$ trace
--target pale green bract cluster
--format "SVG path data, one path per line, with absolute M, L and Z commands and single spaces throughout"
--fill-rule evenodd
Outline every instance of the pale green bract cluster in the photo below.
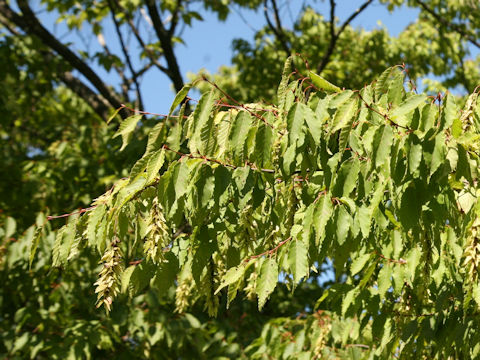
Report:
M 228 306 L 236 297 L 256 298 L 261 311 L 280 279 L 293 289 L 328 259 L 332 260 L 336 280 L 310 308 L 316 311 L 302 319 L 274 319 L 248 350 L 252 357 L 263 355 L 267 348 L 275 356 L 288 350 L 296 358 L 337 357 L 336 347 L 347 357 L 437 356 L 461 354 L 474 358 L 480 353 L 478 265 L 480 261 L 477 231 L 480 211 L 478 182 L 480 125 L 480 105 L 477 93 L 471 94 L 462 110 L 451 93 L 435 98 L 404 90 L 405 74 L 401 67 L 388 68 L 375 82 L 358 91 L 341 90 L 318 77 L 293 79 L 288 59 L 279 88 L 276 106 L 224 104 L 227 98 L 213 83 L 211 91 L 204 94 L 192 114 L 185 116 L 182 104 L 174 126 L 167 127 L 191 86 L 179 92 L 171 108 L 168 122 L 160 122 L 150 133 L 145 154 L 133 167 L 129 178 L 120 181 L 93 204 L 96 208 L 73 220 L 59 232 L 54 247 L 54 265 L 63 265 L 86 245 L 97 249 L 105 261 L 96 292 L 109 292 L 98 300 L 109 306 L 118 290 L 132 295 L 139 279 L 166 290 L 176 285 L 177 311 L 183 312 L 193 303 L 202 303 L 213 317 L 220 306 Z M 125 146 L 140 117 L 134 114 L 119 126 Z M 287 344 L 303 339 L 300 349 Z M 220 300 L 226 294 L 226 304 Z

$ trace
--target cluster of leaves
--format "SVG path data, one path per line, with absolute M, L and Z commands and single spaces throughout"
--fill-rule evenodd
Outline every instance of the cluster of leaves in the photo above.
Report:
M 160 122 L 150 132 L 144 156 L 133 166 L 129 176 L 93 202 L 93 210 L 73 220 L 58 232 L 53 246 L 54 266 L 66 265 L 84 247 L 96 249 L 103 258 L 101 276 L 96 283 L 97 303 L 109 310 L 116 292 L 133 294 L 148 284 L 162 293 L 174 290 L 176 310 L 179 314 L 194 306 L 201 306 L 213 317 L 242 292 L 246 300 L 256 298 L 261 311 L 279 283 L 293 290 L 310 277 L 328 259 L 332 260 L 336 283 L 303 310 L 327 310 L 331 331 L 327 331 L 320 313 L 292 323 L 282 321 L 282 331 L 274 319 L 248 350 L 260 356 L 266 345 L 273 355 L 285 350 L 292 337 L 302 339 L 301 346 L 291 345 L 285 357 L 345 356 L 365 352 L 372 356 L 436 357 L 449 355 L 477 358 L 479 354 L 478 312 L 480 301 L 477 277 L 478 251 L 477 225 L 480 208 L 477 197 L 480 109 L 477 92 L 471 94 L 461 112 L 452 94 L 434 98 L 404 90 L 404 69 L 397 67 L 387 69 L 375 82 L 359 91 L 341 90 L 314 74 L 291 81 L 289 58 L 279 87 L 277 105 L 239 104 L 210 81 L 211 90 L 203 95 L 191 116 L 185 116 L 183 103 L 172 128 Z M 140 117 L 135 115 L 123 121 L 117 133 L 127 142 Z M 189 84 L 174 98 L 167 124 L 190 89 Z M 309 330 L 315 324 L 321 329 Z

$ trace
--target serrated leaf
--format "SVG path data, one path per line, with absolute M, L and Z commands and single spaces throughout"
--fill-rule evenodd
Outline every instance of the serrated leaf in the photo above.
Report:
M 142 116 L 141 114 L 137 114 L 129 117 L 122 121 L 117 131 L 114 135 L 113 138 L 120 136 L 122 137 L 122 146 L 120 149 L 121 152 L 128 144 L 130 135 L 135 129 Z
M 345 128 L 351 128 L 354 120 L 358 102 L 356 98 L 350 98 L 337 110 L 334 116 L 333 121 L 331 133 L 335 132 L 340 129 Z
M 391 279 L 392 274 L 393 270 L 391 265 L 387 263 L 384 263 L 382 268 L 379 272 L 377 280 L 378 290 L 381 299 L 382 298 L 383 299 L 388 289 L 393 285 Z
M 292 61 L 292 57 L 290 55 L 285 62 L 283 71 L 281 81 L 278 87 L 277 94 L 278 105 L 279 107 L 280 112 L 283 112 L 285 107 L 285 98 L 287 91 L 287 87 L 290 75 L 292 71 L 291 66 Z
M 245 111 L 241 111 L 235 118 L 231 129 L 230 138 L 230 149 L 231 149 L 237 164 L 243 163 L 244 158 L 244 149 L 247 136 L 251 126 L 252 126 L 252 120 L 250 115 Z
M 296 144 L 297 140 L 303 136 L 304 112 L 305 105 L 300 103 L 295 103 L 290 109 L 287 116 L 287 128 L 288 132 L 289 144 Z
M 270 168 L 272 165 L 272 149 L 274 138 L 273 133 L 273 129 L 269 126 L 261 122 L 256 133 L 255 144 L 255 157 L 258 167 L 263 168 Z
M 412 111 L 424 104 L 425 104 L 427 97 L 425 94 L 416 94 L 407 98 L 402 104 L 395 108 L 390 112 L 390 117 L 392 121 L 401 126 L 409 126 L 411 122 L 411 118 L 407 117 Z
M 37 228 L 31 242 L 29 260 L 29 269 L 31 269 L 32 264 L 41 238 L 43 234 L 43 227 L 37 227 Z
M 131 265 L 133 266 L 130 266 L 122 272 L 121 277 L 121 291 L 122 293 L 126 293 L 128 289 L 130 282 L 131 277 L 136 267 L 136 265 Z
M 376 101 L 378 101 L 382 95 L 388 91 L 388 81 L 391 74 L 394 69 L 394 67 L 390 67 L 385 70 L 376 81 L 374 89 L 375 89 L 375 97 Z
M 372 254 L 368 253 L 363 254 L 358 256 L 353 260 L 350 268 L 351 276 L 353 276 L 360 272 L 364 267 L 368 260 L 372 258 Z
M 351 216 L 345 208 L 344 206 L 337 206 L 338 211 L 336 219 L 336 230 L 337 240 L 339 245 L 343 245 L 347 238 L 352 224 L 352 220 Z
M 88 216 L 87 229 L 86 231 L 88 243 L 89 246 L 95 246 L 97 239 L 97 226 L 105 214 L 106 210 L 105 204 L 101 204 L 96 206 L 96 208 L 91 211 Z
M 162 149 L 158 150 L 152 154 L 148 161 L 146 169 L 146 184 L 150 184 L 158 175 L 159 170 L 160 170 L 164 163 L 165 159 L 165 151 L 162 147 Z
M 262 264 L 257 282 L 256 291 L 258 298 L 258 304 L 259 310 L 261 310 L 270 294 L 272 293 L 276 286 L 278 281 L 278 265 L 274 258 L 267 258 Z
M 333 208 L 330 196 L 327 194 L 321 196 L 317 202 L 314 214 L 315 241 L 316 246 L 319 246 L 323 240 L 325 236 L 325 228 L 333 212 Z
M 326 91 L 324 92 L 331 93 L 340 92 L 343 90 L 329 82 L 325 79 L 319 75 L 309 70 L 308 74 L 312 81 L 315 86 L 320 89 Z
M 375 166 L 378 167 L 382 166 L 385 162 L 389 160 L 393 142 L 393 132 L 391 126 L 386 125 L 382 125 L 377 131 L 374 138 L 375 154 Z
M 415 136 L 411 136 L 410 147 L 408 155 L 408 158 L 409 170 L 411 174 L 414 174 L 417 170 L 420 165 L 422 157 L 422 145 Z
M 246 265 L 243 263 L 235 267 L 230 268 L 222 278 L 222 282 L 215 292 L 215 295 L 219 293 L 223 288 L 232 284 L 233 284 L 242 278 L 244 274 L 246 269 Z
M 440 121 L 440 129 L 447 129 L 451 127 L 454 122 L 459 116 L 459 111 L 455 101 L 455 97 L 451 93 L 447 92 L 443 101 L 442 113 Z
M 354 302 L 357 297 L 359 293 L 359 289 L 355 288 L 347 292 L 343 299 L 342 304 L 341 312 L 342 316 L 345 316 L 346 313 L 351 304 Z
M 288 252 L 288 260 L 289 268 L 293 276 L 295 283 L 298 283 L 302 278 L 307 276 L 309 271 L 308 258 L 308 251 L 305 245 L 302 241 L 298 240 L 291 240 Z
M 201 147 L 202 135 L 202 131 L 211 118 L 211 114 L 214 104 L 216 96 L 216 92 L 214 88 L 209 92 L 204 94 L 201 98 L 197 106 L 194 111 L 193 116 L 193 120 L 191 130 L 192 136 L 189 143 L 190 150 L 192 153 L 196 153 L 200 151 Z
M 435 143 L 431 159 L 430 171 L 430 175 L 432 175 L 446 160 L 446 153 L 445 136 L 443 132 L 440 133 L 435 136 Z
M 169 115 L 171 115 L 176 108 L 185 98 L 192 86 L 192 84 L 188 83 L 190 84 L 185 84 L 182 88 L 176 95 L 173 101 L 169 111 Z
M 389 84 L 388 89 L 387 95 L 388 99 L 388 103 L 390 103 L 394 105 L 398 105 L 401 101 L 403 96 L 404 88 L 404 73 L 401 71 L 397 71 L 397 72 L 394 77 Z

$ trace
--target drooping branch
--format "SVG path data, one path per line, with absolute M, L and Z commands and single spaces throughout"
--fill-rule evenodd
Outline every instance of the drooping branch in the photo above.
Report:
M 438 14 L 432 9 L 427 6 L 422 0 L 416 0 L 417 3 L 428 13 L 437 21 L 444 26 L 456 32 L 471 43 L 478 48 L 480 48 L 480 42 L 474 37 L 470 34 L 464 30 L 457 24 L 448 21 Z
M 282 27 L 280 18 L 277 5 L 275 0 L 271 0 L 272 5 L 274 13 L 275 22 L 275 26 L 270 19 L 268 12 L 268 0 L 264 0 L 264 14 L 267 24 L 272 31 L 284 50 L 287 54 L 287 57 L 291 51 L 289 45 Z
M 80 72 L 99 92 L 108 102 L 112 107 L 117 108 L 120 106 L 121 102 L 116 93 L 107 86 L 94 71 L 73 52 L 50 33 L 39 21 L 29 6 L 27 0 L 18 0 L 18 4 L 23 16 L 18 15 L 10 18 L 15 24 L 28 34 L 37 37 L 48 47 L 58 54 L 74 68 Z M 0 11 L 8 18 L 7 13 L 14 13 L 3 0 L 0 4 Z
M 368 0 L 362 4 L 359 8 L 348 17 L 336 33 L 335 30 L 335 9 L 336 5 L 335 0 L 330 0 L 330 41 L 326 52 L 323 57 L 321 62 L 317 68 L 317 73 L 321 73 L 329 63 L 335 47 L 338 40 L 340 36 L 349 24 L 362 12 L 374 1 L 372 0 Z

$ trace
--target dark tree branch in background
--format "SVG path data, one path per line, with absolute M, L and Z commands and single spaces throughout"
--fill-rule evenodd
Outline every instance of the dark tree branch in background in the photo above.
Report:
M 272 31 L 284 50 L 287 54 L 287 57 L 291 51 L 287 40 L 282 28 L 277 5 L 275 0 L 271 0 L 272 6 L 273 7 L 276 26 L 274 26 L 270 19 L 268 12 L 268 0 L 264 0 L 264 12 L 265 18 L 269 27 Z
M 169 70 L 158 62 L 158 61 L 155 57 L 155 55 L 152 50 L 148 48 L 146 44 L 143 40 L 141 36 L 139 31 L 135 25 L 130 15 L 121 5 L 117 0 L 116 5 L 123 11 L 126 16 L 127 22 L 131 29 L 135 37 L 143 50 L 148 57 L 152 64 L 156 66 L 159 70 L 166 74 L 170 77 Z
M 109 108 L 114 107 L 116 97 L 109 99 L 101 93 L 97 94 L 70 72 L 65 69 L 70 66 L 74 67 L 73 64 L 66 59 L 57 51 L 62 61 L 65 62 L 65 66 L 61 66 L 62 69 L 57 69 L 57 73 L 61 81 L 75 93 L 88 103 L 91 108 L 101 117 L 106 120 L 109 116 Z M 17 36 L 21 34 L 14 27 L 22 29 L 25 33 L 31 36 L 37 36 L 52 52 L 47 51 L 44 55 L 44 59 L 45 63 L 51 62 L 56 55 L 53 52 L 55 48 L 49 45 L 54 44 L 56 48 L 66 47 L 44 29 L 47 34 L 41 31 L 42 25 L 37 22 L 40 26 L 40 31 L 49 41 L 47 42 L 35 31 L 36 27 L 34 22 L 29 24 L 29 18 L 20 15 L 15 12 L 8 6 L 4 0 L 0 0 L 0 22 L 13 34 Z M 124 117 L 128 115 L 124 110 L 121 114 Z M 51 42 L 51 36 L 56 42 Z M 107 87 L 107 93 L 111 93 Z M 103 84 L 97 76 L 99 82 Z M 75 58 L 77 56 L 72 53 Z M 31 13 L 33 17 L 36 17 Z
M 129 95 L 128 90 L 129 92 L 129 79 L 126 78 L 123 68 L 114 62 L 113 62 L 112 66 L 115 70 L 121 79 L 122 81 L 121 87 L 122 91 L 122 95 L 124 99 L 128 102 L 130 102 Z M 103 34 L 102 35 L 101 33 L 97 35 L 97 39 L 100 45 L 108 56 L 113 56 L 113 55 L 105 41 Z
M 88 103 L 88 105 L 102 118 L 106 120 L 109 116 L 109 110 L 111 109 L 111 105 L 101 97 L 100 97 L 80 80 L 74 76 L 69 72 L 59 74 L 60 79 L 75 93 Z
M 175 9 L 172 14 L 171 24 L 169 30 L 168 28 L 168 33 L 171 38 L 174 34 L 178 23 L 180 10 L 181 8 L 181 4 L 182 0 L 177 0 L 176 8 Z
M 144 107 L 140 87 L 136 73 L 131 62 L 129 54 L 124 41 L 120 30 L 120 26 L 115 16 L 115 10 L 112 3 L 112 0 L 108 0 L 108 5 L 110 9 L 111 16 L 114 23 L 116 33 L 118 37 L 121 47 L 124 56 L 128 67 L 132 75 L 131 79 L 134 84 L 137 97 L 136 101 L 140 110 L 144 110 Z
M 323 57 L 321 62 L 317 68 L 317 73 L 321 73 L 325 68 L 328 64 L 332 55 L 336 44 L 340 36 L 349 24 L 362 12 L 374 1 L 372 0 L 368 0 L 365 2 L 354 12 L 345 21 L 337 32 L 335 32 L 335 9 L 336 5 L 335 0 L 330 0 L 330 41 L 326 52 Z
M 99 92 L 110 104 L 113 108 L 119 108 L 122 102 L 118 97 L 116 93 L 107 86 L 94 71 L 66 46 L 56 39 L 39 21 L 29 6 L 27 0 L 18 0 L 18 5 L 23 15 L 22 18 L 23 21 L 15 24 L 18 26 L 28 34 L 36 36 L 46 45 L 57 53 L 74 68 L 80 72 L 85 78 L 91 82 Z M 9 6 L 2 0 L 0 3 L 0 11 L 2 11 Z
M 480 43 L 475 37 L 468 33 L 463 29 L 458 24 L 452 23 L 444 19 L 441 15 L 437 14 L 434 10 L 430 8 L 421 0 L 416 0 L 417 3 L 428 13 L 436 20 L 443 25 L 451 29 L 459 34 L 464 38 L 474 45 L 478 48 L 480 48 Z
M 146 3 L 149 15 L 152 21 L 154 29 L 160 42 L 168 67 L 169 73 L 167 73 L 174 85 L 174 87 L 177 92 L 181 90 L 184 85 L 183 79 L 180 72 L 176 57 L 173 50 L 172 37 L 165 28 L 160 17 L 156 4 L 155 0 L 147 0 Z

